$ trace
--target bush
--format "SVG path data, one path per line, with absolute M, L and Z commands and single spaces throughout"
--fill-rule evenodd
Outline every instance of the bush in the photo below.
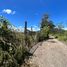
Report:
M 14 57 L 16 59 L 18 64 L 20 64 L 24 61 L 25 57 L 26 50 L 24 46 L 20 45 L 19 48 L 18 46 L 15 54 Z
M 19 67 L 22 62 L 24 62 L 24 60 L 26 57 L 26 55 L 27 57 L 29 53 L 28 52 L 26 46 L 27 45 L 28 48 L 32 47 L 31 43 L 32 44 L 33 44 L 35 40 L 34 41 L 34 36 L 28 35 L 27 40 L 27 42 L 28 44 L 25 44 L 25 38 L 24 33 L 20 32 L 12 31 L 8 28 L 9 23 L 8 25 L 8 21 L 4 20 L 4 18 L 2 18 L 3 21 L 2 22 L 3 22 L 1 27 L 1 24 L 0 27 L 0 67 Z M 1 17 L 0 18 L 0 23 L 1 21 Z
M 38 41 L 42 41 L 49 38 L 49 27 L 45 27 L 43 28 L 42 28 L 40 32 L 39 31 L 37 36 L 38 37 Z
M 52 35 L 56 37 L 54 38 L 60 39 L 58 40 L 67 42 L 67 31 L 63 31 L 62 33 L 57 32 Z

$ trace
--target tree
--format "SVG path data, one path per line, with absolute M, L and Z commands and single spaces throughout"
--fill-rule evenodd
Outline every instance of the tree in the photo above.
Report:
M 41 30 L 44 26 L 48 26 L 48 15 L 47 14 L 43 16 L 45 17 L 42 18 L 41 26 Z
M 43 18 L 42 19 L 40 30 L 39 34 L 38 35 L 38 41 L 42 41 L 50 37 L 49 36 L 50 30 L 51 32 L 54 27 L 55 26 L 51 20 L 49 20 L 49 18 L 48 14 L 45 14 Z
M 54 26 L 55 26 L 51 20 L 49 20 L 49 18 L 48 14 L 45 14 L 42 20 L 41 25 L 41 29 L 45 27 L 46 26 L 50 28 L 50 30 L 54 28 Z

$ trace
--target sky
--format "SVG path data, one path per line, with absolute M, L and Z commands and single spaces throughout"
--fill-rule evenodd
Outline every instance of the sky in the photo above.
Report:
M 12 24 L 16 26 L 17 27 L 21 27 L 19 28 L 24 27 L 24 22 L 27 21 L 28 23 L 28 28 L 30 28 L 32 26 L 34 30 L 38 30 L 40 25 L 41 20 L 43 16 L 43 15 L 47 13 L 49 16 L 51 21 L 52 20 L 56 26 L 57 25 L 60 23 L 65 27 L 66 30 L 67 28 L 67 0 L 0 0 L 0 15 L 2 15 L 6 17 L 11 23 Z

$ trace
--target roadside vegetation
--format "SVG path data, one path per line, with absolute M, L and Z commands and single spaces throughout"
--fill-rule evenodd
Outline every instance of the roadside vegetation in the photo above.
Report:
M 23 32 L 18 32 L 10 29 L 9 26 L 11 27 L 11 25 L 9 21 L 2 16 L 0 18 L 0 67 L 20 67 L 21 64 L 24 63 L 24 59 L 28 56 L 28 52 L 33 45 L 33 44 L 35 41 L 34 37 L 32 37 L 36 35 L 31 34 L 33 35 L 29 35 L 28 33 L 27 40 L 27 44 L 25 44 L 25 36 Z
M 47 39 L 49 38 L 49 35 L 56 36 L 54 37 L 59 39 L 59 40 L 67 42 L 67 31 L 64 30 L 60 28 L 55 28 L 57 27 L 53 24 L 52 20 L 50 20 L 48 15 L 46 13 L 42 19 L 40 26 L 40 30 L 38 31 L 32 31 L 31 29 L 31 31 L 27 29 L 27 25 L 25 25 L 25 31 L 23 32 L 18 32 L 14 30 L 13 30 L 10 28 L 8 27 L 12 27 L 11 23 L 5 18 L 2 16 L 0 16 L 0 67 L 20 67 L 21 64 L 24 63 L 25 58 L 29 56 L 29 52 L 32 47 L 37 43 Z M 25 22 L 26 24 L 28 23 L 26 22 Z
M 52 33 L 52 37 L 53 36 L 57 39 L 61 41 L 66 43 L 67 45 L 67 30 L 56 28 L 54 32 Z

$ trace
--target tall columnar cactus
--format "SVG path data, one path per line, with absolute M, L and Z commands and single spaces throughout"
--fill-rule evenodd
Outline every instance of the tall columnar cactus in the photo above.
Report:
M 25 45 L 27 45 L 27 21 L 25 21 L 25 26 L 24 30 L 25 36 Z

